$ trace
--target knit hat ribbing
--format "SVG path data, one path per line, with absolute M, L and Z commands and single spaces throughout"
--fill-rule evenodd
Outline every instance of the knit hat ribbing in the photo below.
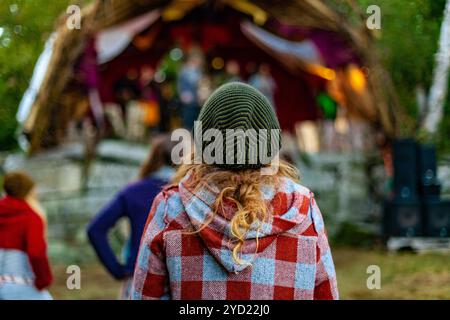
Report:
M 229 169 L 256 169 L 266 165 L 261 160 L 259 154 L 252 156 L 250 146 L 266 146 L 266 155 L 272 159 L 276 154 L 272 155 L 272 150 L 275 147 L 281 148 L 280 126 L 273 108 L 267 98 L 257 90 L 251 86 L 240 82 L 232 82 L 219 87 L 209 98 L 201 110 L 198 121 L 201 121 L 202 129 L 203 134 L 209 129 L 216 129 L 220 131 L 224 137 L 223 141 L 224 159 L 227 159 L 227 152 L 233 151 L 235 163 L 230 163 L 216 164 L 217 166 Z M 238 150 L 237 139 L 233 139 L 232 145 L 227 145 L 225 137 L 228 129 L 229 130 L 242 130 L 249 133 L 248 139 L 245 144 L 245 163 L 237 163 L 238 157 L 244 150 Z M 277 130 L 275 136 L 272 136 L 271 130 Z M 202 152 L 206 146 L 205 141 L 199 145 L 203 145 Z M 265 129 L 267 134 L 263 135 Z M 256 135 L 251 133 L 256 131 Z

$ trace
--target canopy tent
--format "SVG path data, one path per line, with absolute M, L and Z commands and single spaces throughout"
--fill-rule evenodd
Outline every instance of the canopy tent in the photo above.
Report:
M 383 75 L 379 72 L 377 60 L 371 52 L 370 34 L 352 28 L 341 16 L 317 0 L 291 1 L 280 2 L 272 1 L 217 0 L 213 1 L 197 0 L 154 1 L 150 0 L 120 0 L 102 1 L 98 0 L 82 10 L 82 30 L 70 30 L 63 24 L 57 28 L 54 43 L 48 45 L 41 62 L 36 68 L 41 80 L 31 88 L 36 94 L 24 98 L 24 107 L 20 109 L 20 119 L 30 142 L 30 153 L 60 143 L 70 120 L 80 114 L 87 92 L 73 87 L 82 70 L 86 86 L 98 86 L 102 102 L 113 101 L 113 83 L 131 66 L 156 65 L 161 58 L 175 43 L 200 42 L 202 48 L 211 54 L 218 54 L 225 59 L 235 59 L 243 64 L 249 61 L 270 63 L 279 89 L 275 98 L 280 107 L 279 114 L 281 126 L 289 130 L 295 121 L 312 120 L 319 118 L 314 98 L 315 91 L 320 89 L 325 81 L 341 79 L 344 84 L 341 88 L 345 102 L 350 110 L 381 128 L 389 135 L 394 134 L 394 120 L 390 93 L 383 90 Z M 356 65 L 370 71 L 363 74 L 345 68 Z M 364 76 L 364 87 L 358 86 L 353 80 Z M 67 95 L 72 96 L 71 103 L 65 103 Z M 81 103 L 73 103 L 73 97 Z
M 119 25 L 108 28 L 99 32 L 96 36 L 96 47 L 98 54 L 98 63 L 102 64 L 110 61 L 122 53 L 130 44 L 135 36 L 143 31 L 154 23 L 160 16 L 159 10 L 154 10 Z
M 315 46 L 306 42 L 306 46 L 301 42 L 291 42 L 267 33 L 260 34 L 262 30 L 254 24 L 245 20 L 241 23 L 241 17 L 235 15 L 233 10 L 224 10 L 219 19 L 202 18 L 202 12 L 192 12 L 182 20 L 164 23 L 164 27 L 155 25 L 139 36 L 144 39 L 156 29 L 158 33 L 151 43 L 140 44 L 140 48 L 136 48 L 136 40 L 122 52 L 109 62 L 101 65 L 99 75 L 101 79 L 99 87 L 103 102 L 114 102 L 114 85 L 129 69 L 138 70 L 144 65 L 155 68 L 163 55 L 171 49 L 174 43 L 178 43 L 183 47 L 188 47 L 195 42 L 201 46 L 201 50 L 212 59 L 217 56 L 226 61 L 233 60 L 239 64 L 242 71 L 250 63 L 256 64 L 265 63 L 271 66 L 272 74 L 277 85 L 275 98 L 282 127 L 286 130 L 293 130 L 292 124 L 300 121 L 317 119 L 318 115 L 314 99 L 314 91 L 321 86 L 321 80 L 314 76 L 304 72 L 295 72 L 281 62 L 290 48 L 297 49 L 298 45 L 313 49 L 309 51 L 293 50 L 295 59 L 311 59 L 315 61 L 322 60 Z M 245 33 L 252 33 L 252 37 L 246 36 Z M 264 43 L 258 46 L 254 42 Z
M 22 99 L 21 103 L 20 103 L 16 118 L 19 123 L 24 123 L 28 117 L 33 104 L 44 79 L 45 75 L 50 63 L 53 51 L 54 42 L 56 37 L 54 32 L 46 42 L 44 50 L 40 56 L 35 66 L 32 78 L 31 79 L 30 84 Z

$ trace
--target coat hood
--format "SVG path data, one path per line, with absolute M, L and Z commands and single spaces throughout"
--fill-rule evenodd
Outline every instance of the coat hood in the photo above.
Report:
M 9 196 L 7 196 L 0 199 L 0 221 L 6 219 L 12 218 L 17 216 L 28 212 L 31 210 L 27 203 L 23 200 L 14 198 Z
M 186 212 L 193 227 L 197 232 L 210 252 L 221 265 L 229 272 L 239 273 L 251 265 L 258 255 L 269 247 L 278 235 L 290 232 L 299 234 L 306 230 L 311 224 L 308 218 L 310 206 L 311 192 L 306 188 L 287 178 L 279 178 L 276 186 L 268 185 L 262 186 L 261 190 L 268 209 L 269 218 L 258 231 L 259 223 L 253 224 L 246 236 L 246 241 L 242 247 L 240 259 L 246 262 L 242 265 L 234 261 L 232 254 L 235 242 L 231 232 L 230 222 L 236 211 L 234 203 L 224 203 L 224 208 L 214 216 L 213 206 L 220 190 L 214 185 L 206 185 L 198 190 L 187 183 L 190 178 L 188 174 L 179 185 L 179 192 Z

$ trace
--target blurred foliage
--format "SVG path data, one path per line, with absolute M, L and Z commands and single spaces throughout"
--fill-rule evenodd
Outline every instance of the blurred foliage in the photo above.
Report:
M 445 0 L 340 0 L 323 0 L 343 14 L 354 24 L 361 23 L 361 19 L 351 9 L 349 3 L 353 2 L 359 4 L 361 16 L 368 16 L 365 9 L 370 5 L 377 5 L 381 8 L 382 20 L 382 28 L 377 34 L 377 44 L 380 50 L 380 56 L 384 65 L 391 75 L 401 104 L 409 116 L 409 121 L 401 121 L 407 133 L 416 134 L 418 114 L 415 92 L 417 86 L 421 85 L 428 90 L 431 82 L 437 47 Z M 69 0 L 50 1 L 46 0 L 1 0 L 0 5 L 0 140 L 0 150 L 10 149 L 15 147 L 15 133 L 17 126 L 15 115 L 22 96 L 30 81 L 34 65 L 43 47 L 59 16 L 63 15 L 68 5 L 72 3 L 81 5 L 90 1 L 86 0 L 73 1 Z M 440 129 L 440 134 L 437 139 L 438 146 L 450 151 L 450 104 L 447 98 L 446 115 Z
M 342 222 L 339 227 L 338 231 L 333 236 L 330 240 L 334 245 L 357 247 L 371 248 L 376 245 L 379 239 L 376 234 L 365 229 L 351 222 Z
M 421 134 L 418 130 L 419 112 L 416 100 L 416 89 L 419 85 L 424 88 L 427 94 L 431 85 L 441 26 L 446 0 L 353 0 L 326 0 L 326 2 L 347 17 L 353 25 L 360 24 L 360 28 L 365 28 L 365 21 L 358 17 L 358 13 L 352 11 L 350 3 L 356 3 L 360 9 L 359 16 L 368 17 L 367 8 L 372 5 L 378 5 L 381 10 L 381 30 L 374 31 L 381 62 L 391 75 L 399 101 L 400 107 L 404 109 L 409 117 L 400 120 L 400 132 L 406 135 L 417 136 Z M 441 150 L 450 151 L 450 98 L 446 99 L 445 116 L 436 140 Z
M 74 1 L 64 0 L 53 1 L 43 0 L 1 0 L 0 5 L 0 96 L 0 150 L 7 150 L 16 147 L 15 134 L 17 124 L 15 117 L 20 101 L 30 82 L 35 63 L 43 49 L 45 42 L 53 30 L 58 17 L 64 13 L 69 3 Z

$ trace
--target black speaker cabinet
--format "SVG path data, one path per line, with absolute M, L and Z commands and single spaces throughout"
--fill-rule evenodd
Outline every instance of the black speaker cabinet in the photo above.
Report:
M 393 154 L 394 176 L 394 195 L 396 200 L 403 201 L 418 201 L 418 170 L 417 157 L 417 143 L 411 139 L 401 139 L 393 142 Z
M 436 149 L 434 145 L 426 144 L 422 144 L 417 147 L 418 176 L 419 194 L 429 200 L 437 201 L 440 197 L 441 185 L 437 177 L 437 170 Z
M 435 201 L 439 201 L 440 197 L 441 189 L 441 185 L 440 183 L 436 181 L 435 183 L 427 185 L 421 184 L 419 187 L 420 193 L 423 198 L 427 200 Z
M 425 235 L 431 237 L 450 237 L 450 200 L 432 201 L 428 200 L 423 203 L 424 222 L 425 230 Z
M 385 202 L 383 222 L 383 232 L 385 236 L 406 237 L 417 237 L 423 235 L 423 230 L 422 207 L 419 201 L 405 201 L 391 200 Z
M 436 149 L 434 145 L 424 144 L 419 144 L 417 148 L 418 162 L 419 173 L 419 177 L 421 184 L 429 185 L 433 183 L 437 178 L 437 166 L 436 153 Z

